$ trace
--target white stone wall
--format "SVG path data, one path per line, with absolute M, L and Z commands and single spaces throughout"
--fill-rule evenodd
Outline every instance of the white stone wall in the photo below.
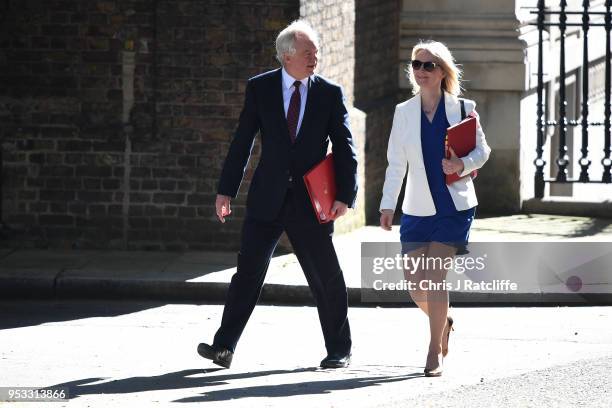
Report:
M 500 213 L 517 212 L 520 208 L 519 153 L 521 128 L 520 115 L 520 102 L 526 87 L 525 43 L 520 40 L 514 2 L 506 0 L 492 0 L 488 1 L 468 0 L 459 2 L 438 0 L 419 3 L 406 0 L 403 5 L 400 23 L 400 58 L 401 86 L 407 89 L 409 85 L 403 74 L 403 68 L 410 57 L 412 47 L 419 39 L 433 39 L 445 43 L 464 70 L 466 92 L 464 96 L 477 101 L 477 109 L 481 116 L 481 122 L 493 151 L 489 162 L 476 180 L 481 212 Z
M 405 63 L 409 60 L 412 47 L 420 39 L 432 39 L 445 42 L 464 69 L 466 96 L 477 101 L 487 139 L 493 150 L 491 158 L 476 181 L 481 212 L 515 212 L 520 210 L 524 201 L 533 198 L 537 131 L 536 126 L 538 27 L 529 25 L 537 16 L 529 13 L 536 10 L 537 0 L 465 0 L 460 2 L 451 0 L 434 0 L 422 3 L 404 0 L 400 20 L 400 64 L 398 71 L 401 87 L 408 90 L 409 85 L 403 73 Z M 569 27 L 566 36 L 566 74 L 575 76 L 576 83 L 567 82 L 569 102 L 568 119 L 580 119 L 581 72 L 583 40 L 581 27 Z M 554 103 L 558 87 L 559 65 L 559 30 L 551 27 L 550 37 L 545 33 L 544 53 L 545 67 L 545 82 L 549 83 L 549 99 Z M 547 187 L 547 197 L 552 193 L 574 200 L 602 201 L 612 199 L 612 185 L 574 185 Z M 603 129 L 591 128 L 589 147 L 592 178 L 601 178 L 602 141 Z M 603 28 L 590 28 L 588 49 L 590 62 L 603 59 L 605 40 Z M 568 128 L 568 142 L 574 140 L 568 149 L 572 151 L 574 163 L 580 158 L 581 127 Z M 603 119 L 603 97 L 595 97 L 590 102 L 590 120 Z M 550 128 L 544 157 L 549 166 L 556 157 L 556 149 L 551 143 L 557 137 Z M 582 0 L 569 0 L 567 10 L 582 10 Z M 558 102 L 549 113 L 549 119 L 555 119 L 558 111 Z M 581 166 L 574 164 L 571 177 L 578 177 Z M 591 1 L 593 8 L 602 8 L 604 0 Z M 569 22 L 581 22 L 581 15 L 567 17 Z M 547 1 L 547 6 L 557 9 L 559 1 Z M 547 168 L 545 175 L 556 174 L 556 169 Z M 599 77 L 593 73 L 592 80 L 599 83 Z

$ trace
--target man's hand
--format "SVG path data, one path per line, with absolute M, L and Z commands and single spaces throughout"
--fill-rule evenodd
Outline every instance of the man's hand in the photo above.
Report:
M 455 173 L 460 174 L 464 169 L 464 165 L 461 159 L 457 157 L 453 149 L 450 146 L 448 147 L 451 157 L 450 159 L 443 159 L 442 164 L 443 172 L 448 175 Z
M 392 225 L 394 213 L 394 210 L 388 209 L 382 209 L 381 212 L 380 220 L 380 224 L 381 228 L 387 231 L 391 231 L 392 229 Z
M 346 214 L 348 210 L 348 205 L 345 203 L 336 200 L 333 205 L 330 211 L 330 214 L 333 220 L 337 219 Z
M 219 194 L 217 194 L 216 199 L 215 208 L 216 206 L 216 214 L 219 219 L 222 223 L 225 223 L 225 216 L 229 216 L 231 213 L 231 206 L 230 208 L 231 197 Z

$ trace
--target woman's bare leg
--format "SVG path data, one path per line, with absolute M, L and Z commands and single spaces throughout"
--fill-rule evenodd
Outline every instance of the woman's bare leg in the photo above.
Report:
M 412 270 L 404 269 L 404 278 L 413 285 L 414 289 L 408 291 L 412 299 L 419 308 L 427 315 L 429 314 L 427 306 L 427 292 L 420 289 L 419 285 L 422 280 L 426 279 L 422 266 Z M 415 259 L 421 259 L 425 261 L 428 245 L 424 243 L 424 246 L 416 249 L 407 253 L 407 256 L 412 257 Z
M 446 260 L 450 258 L 452 259 L 456 253 L 456 248 L 448 245 L 436 242 L 432 242 L 429 246 L 427 252 L 427 258 L 430 264 L 428 268 L 424 271 L 427 278 L 427 283 L 431 285 L 427 293 L 427 308 L 430 326 L 430 341 L 426 365 L 426 369 L 430 370 L 440 368 L 442 364 L 442 346 L 443 336 L 447 323 L 447 317 L 449 305 L 449 298 L 448 291 L 444 286 L 444 282 L 447 274 L 447 270 L 444 266 Z

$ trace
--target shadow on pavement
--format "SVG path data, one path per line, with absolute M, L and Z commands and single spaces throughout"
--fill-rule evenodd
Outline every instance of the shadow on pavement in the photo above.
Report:
M 224 385 L 228 385 L 233 380 L 248 379 L 273 375 L 287 375 L 320 371 L 327 372 L 316 367 L 310 367 L 291 370 L 276 370 L 205 376 L 223 369 L 219 368 L 182 370 L 157 376 L 135 377 L 101 382 L 107 378 L 89 378 L 51 385 L 48 388 L 69 388 L 70 399 L 85 395 L 140 393 L 141 392 L 186 389 Z M 316 381 L 312 381 L 244 387 L 216 390 L 196 396 L 183 398 L 172 402 L 192 402 L 221 401 L 240 398 L 257 397 L 282 397 L 300 395 L 323 394 L 333 391 L 355 389 L 387 383 L 422 377 L 422 373 L 415 372 L 410 374 L 400 375 L 393 375 L 373 376 Z
M 22 301 L 0 301 L 0 330 L 40 325 L 44 323 L 68 321 L 94 317 L 112 317 L 164 306 L 165 303 L 154 302 L 90 301 Z
M 423 377 L 423 373 L 410 373 L 410 374 L 390 376 L 375 376 L 365 377 L 303 382 L 280 384 L 275 384 L 247 387 L 242 387 L 231 389 L 215 390 L 196 397 L 190 397 L 172 401 L 175 402 L 201 402 L 224 401 L 234 399 L 254 397 L 286 397 L 302 395 L 326 394 L 334 391 L 349 390 L 380 385 L 388 383 Z
M 569 236 L 572 237 L 581 237 L 594 236 L 608 229 L 612 224 L 612 220 L 608 219 L 590 219 L 576 231 Z

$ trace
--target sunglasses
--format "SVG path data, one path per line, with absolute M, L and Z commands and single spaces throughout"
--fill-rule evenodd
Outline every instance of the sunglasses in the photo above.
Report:
M 416 60 L 412 60 L 411 62 L 411 66 L 413 70 L 417 70 L 421 69 L 421 66 L 427 72 L 433 72 L 438 66 L 438 64 L 434 62 L 430 61 L 422 62 L 424 61 Z

